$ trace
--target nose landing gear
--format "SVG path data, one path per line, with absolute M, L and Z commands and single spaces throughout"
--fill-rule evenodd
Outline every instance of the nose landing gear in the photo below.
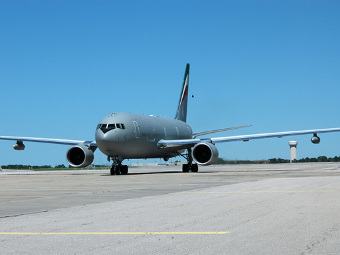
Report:
M 128 166 L 126 165 L 122 165 L 122 163 L 123 159 L 121 157 L 117 156 L 113 157 L 112 158 L 113 162 L 112 166 L 110 170 L 110 174 L 113 175 L 127 175 L 128 173 Z

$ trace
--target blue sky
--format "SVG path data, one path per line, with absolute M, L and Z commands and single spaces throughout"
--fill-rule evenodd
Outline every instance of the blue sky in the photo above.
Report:
M 186 62 L 191 64 L 189 93 L 196 97 L 189 99 L 188 122 L 195 132 L 220 128 L 252 124 L 250 128 L 213 135 L 222 136 L 321 128 L 340 127 L 339 109 L 340 79 L 340 1 L 271 1 L 152 1 L 12 1 L 0 1 L 0 86 L 1 90 L 0 135 L 93 140 L 96 124 L 107 114 L 120 111 L 155 115 L 174 118 Z M 276 157 L 289 158 L 288 140 L 298 140 L 298 157 L 340 156 L 339 144 L 340 134 L 321 134 L 321 144 L 312 145 L 309 136 L 218 144 L 220 156 L 229 159 L 266 159 Z M 53 165 L 65 163 L 66 146 L 26 143 L 26 151 L 16 151 L 12 149 L 13 142 L 0 141 L 0 164 L 44 164 Z M 97 150 L 95 164 L 106 164 L 106 157 Z

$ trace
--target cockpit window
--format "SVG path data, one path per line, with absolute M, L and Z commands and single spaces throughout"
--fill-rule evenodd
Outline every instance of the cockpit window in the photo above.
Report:
M 125 125 L 121 123 L 117 123 L 115 124 L 98 124 L 97 129 L 100 129 L 105 133 L 109 131 L 117 128 L 118 129 L 125 129 Z

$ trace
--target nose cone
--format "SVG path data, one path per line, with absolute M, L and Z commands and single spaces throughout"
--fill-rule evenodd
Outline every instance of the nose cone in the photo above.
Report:
M 127 138 L 127 130 L 125 124 L 128 122 L 125 114 L 120 113 L 112 113 L 103 118 L 99 123 L 96 130 L 95 135 L 96 142 L 100 151 L 106 155 L 111 157 L 116 156 L 121 156 L 124 152 L 125 145 Z
M 112 130 L 104 132 L 100 129 L 97 129 L 95 135 L 96 142 L 98 147 L 101 152 L 108 156 L 114 156 L 121 155 L 124 151 L 126 139 L 126 137 L 122 130 Z
M 112 138 L 110 134 L 110 131 L 109 133 L 105 132 L 105 134 L 101 129 L 97 129 L 95 133 L 95 137 L 97 145 L 100 151 L 106 155 L 110 156 L 110 149 L 112 146 Z

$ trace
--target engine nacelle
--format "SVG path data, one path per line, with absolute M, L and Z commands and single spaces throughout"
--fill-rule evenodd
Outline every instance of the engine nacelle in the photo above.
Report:
M 89 147 L 81 145 L 77 145 L 72 147 L 67 151 L 66 158 L 70 166 L 71 165 L 73 167 L 84 167 L 88 166 L 93 162 L 94 158 L 94 153 Z
M 312 138 L 311 137 L 311 142 L 314 144 L 319 144 L 321 139 L 316 135 L 318 134 L 314 134 Z
M 192 155 L 193 159 L 197 164 L 202 165 L 208 165 L 212 164 L 217 161 L 219 154 L 217 149 L 215 145 L 211 143 L 206 143 L 202 142 L 204 143 L 200 143 L 194 146 L 192 150 Z
M 25 148 L 25 146 L 22 141 L 17 141 L 17 143 L 13 145 L 13 148 L 16 150 L 24 150 Z

